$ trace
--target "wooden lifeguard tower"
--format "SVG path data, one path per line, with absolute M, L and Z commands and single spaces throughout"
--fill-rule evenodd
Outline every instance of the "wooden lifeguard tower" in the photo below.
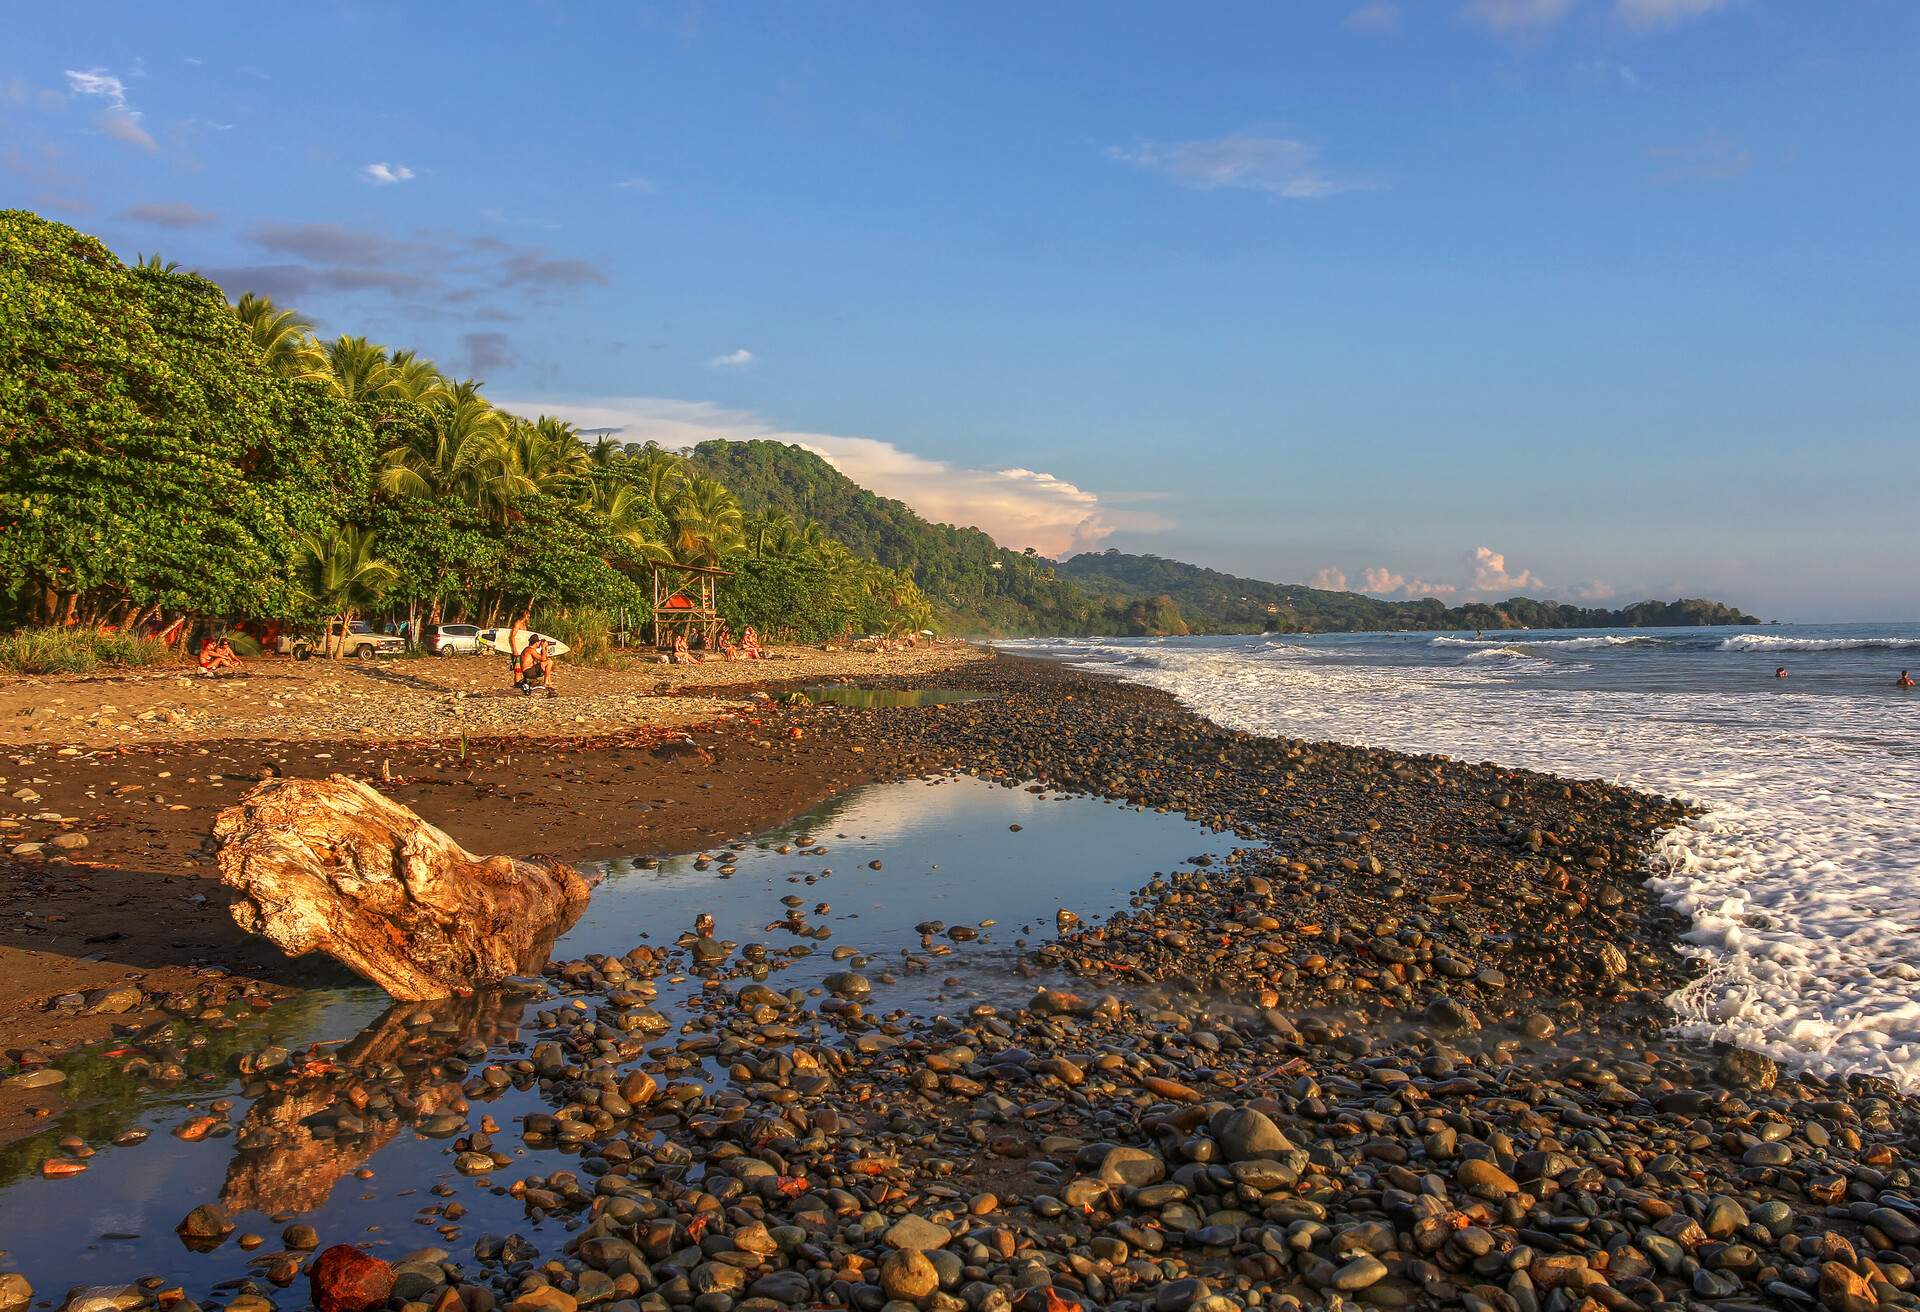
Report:
M 654 640 L 657 647 L 664 649 L 671 647 L 675 637 L 684 634 L 691 644 L 694 633 L 700 634 L 704 646 L 709 649 L 715 645 L 721 620 L 717 607 L 717 580 L 732 575 L 731 571 L 708 566 L 655 562 L 652 567 L 652 587 Z

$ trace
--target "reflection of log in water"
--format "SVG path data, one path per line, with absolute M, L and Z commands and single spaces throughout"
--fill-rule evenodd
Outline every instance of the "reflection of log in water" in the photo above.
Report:
M 253 1104 L 235 1135 L 236 1152 L 227 1172 L 221 1200 L 229 1211 L 306 1212 L 323 1205 L 337 1182 L 372 1157 L 406 1127 L 446 1113 L 466 1114 L 467 1104 L 459 1081 L 442 1071 L 442 1063 L 471 1041 L 491 1047 L 516 1038 L 525 999 L 497 994 L 396 1005 L 334 1054 L 304 1060 L 297 1055 Z M 332 1134 L 314 1132 L 331 1123 Z

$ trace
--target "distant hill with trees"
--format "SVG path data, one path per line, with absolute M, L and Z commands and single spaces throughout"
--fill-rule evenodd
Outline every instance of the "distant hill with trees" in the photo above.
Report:
M 749 513 L 776 513 L 819 525 L 820 530 L 881 565 L 910 575 L 948 631 L 984 634 L 1089 634 L 1177 635 L 1189 633 L 1616 627 L 1756 623 L 1755 618 L 1711 600 L 1643 601 L 1620 609 L 1589 608 L 1527 598 L 1450 607 L 1436 599 L 1391 603 L 1361 594 L 1243 578 L 1179 561 L 1115 551 L 1084 553 L 1062 562 L 1001 547 L 983 530 L 931 522 L 905 504 L 863 488 L 814 451 L 782 442 L 713 440 L 693 448 L 688 461 L 696 471 L 727 486 Z
M 1190 631 L 1207 633 L 1404 631 L 1479 629 L 1645 627 L 1759 623 L 1756 617 L 1711 600 L 1642 601 L 1617 609 L 1584 607 L 1518 596 L 1500 602 L 1477 602 L 1451 607 L 1436 598 L 1391 602 L 1356 593 L 1250 579 L 1162 557 L 1109 551 L 1078 554 L 1056 567 L 1059 576 L 1100 597 L 1119 598 L 1152 595 L 1170 597 Z

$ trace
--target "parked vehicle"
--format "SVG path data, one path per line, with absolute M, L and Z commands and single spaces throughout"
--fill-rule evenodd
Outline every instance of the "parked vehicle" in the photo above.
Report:
M 404 655 L 406 642 L 398 636 L 379 633 L 366 621 L 357 620 L 346 623 L 343 631 L 338 616 L 327 621 L 324 631 L 316 633 L 282 634 L 276 644 L 276 651 L 304 661 L 314 654 L 327 655 L 336 650 L 341 657 L 369 660 L 379 657 Z
M 478 654 L 491 649 L 482 639 L 479 626 L 464 624 L 441 624 L 432 628 L 427 635 L 426 649 L 435 656 L 446 657 L 457 655 Z

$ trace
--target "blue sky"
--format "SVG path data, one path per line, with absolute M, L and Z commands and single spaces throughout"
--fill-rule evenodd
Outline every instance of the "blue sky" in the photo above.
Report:
M 388 7 L 54 6 L 13 31 L 0 59 L 0 204 L 29 207 L 97 233 L 126 258 L 148 250 L 296 306 L 322 327 L 422 350 L 502 400 L 677 444 L 706 436 L 787 435 L 936 517 L 979 523 L 1013 546 L 1141 549 L 1275 580 L 1344 580 L 1386 595 L 1719 596 L 1779 618 L 1920 618 L 1915 504 L 1920 488 L 1919 6 L 1903 0 L 1299 0 L 1285 5 L 865 4 Z

